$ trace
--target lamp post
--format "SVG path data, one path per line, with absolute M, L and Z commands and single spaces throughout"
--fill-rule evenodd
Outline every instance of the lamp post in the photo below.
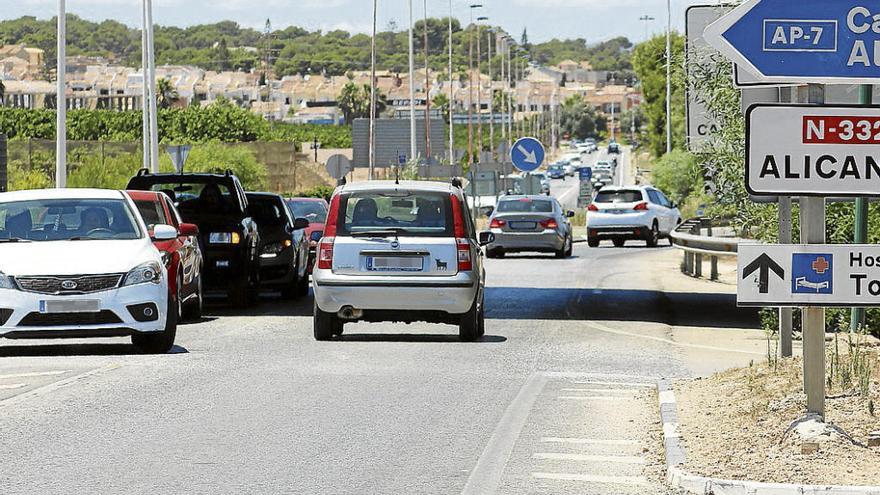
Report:
M 478 160 L 480 160 L 484 150 L 482 118 L 482 74 L 481 29 L 482 25 L 480 23 L 488 20 L 487 16 L 481 16 L 476 19 L 477 23 L 477 55 L 476 59 L 477 79 L 477 107 L 478 129 L 478 146 L 479 150 L 477 154 Z
M 472 28 L 474 23 L 473 15 L 474 9 L 482 7 L 482 4 L 470 4 L 470 23 L 468 27 L 468 34 L 469 44 L 468 55 L 469 61 L 468 84 L 468 164 L 472 166 L 474 162 L 473 149 L 473 127 L 472 123 L 473 117 L 473 36 Z
M 66 9 L 65 0 L 58 0 L 58 6 L 59 12 L 57 22 L 57 84 L 56 107 L 56 188 L 66 188 L 67 174 L 66 153 L 67 149 L 66 136 Z
M 423 0 L 424 16 L 424 23 L 423 27 L 424 35 L 425 78 L 425 108 L 424 112 L 425 128 L 425 159 L 430 161 L 431 157 L 430 124 L 430 86 L 429 60 L 428 29 L 427 0 Z
M 655 20 L 655 18 L 651 16 L 647 15 L 642 15 L 644 16 L 639 17 L 639 20 L 644 22 L 645 28 L 645 40 L 649 39 L 648 38 L 648 26 L 649 22 Z
M 671 0 L 667 0 L 667 21 L 666 44 L 666 131 L 666 152 L 670 153 L 672 148 L 671 111 L 671 66 L 672 62 L 671 39 Z
M 408 82 L 409 86 L 410 130 L 410 159 L 414 159 L 417 153 L 416 134 L 414 91 L 414 50 L 413 27 L 413 9 L 412 0 L 408 0 L 409 12 L 408 40 L 409 48 L 408 56 L 409 68 L 409 75 Z
M 454 126 L 453 122 L 454 108 L 453 70 L 453 7 L 452 0 L 449 0 L 448 36 L 448 74 L 449 86 L 448 90 L 449 96 L 449 137 L 449 160 L 451 166 L 454 161 Z
M 370 93 L 369 147 L 368 180 L 374 180 L 375 158 L 375 138 L 376 82 L 376 35 L 377 13 L 377 0 L 373 0 L 371 50 L 371 70 Z
M 489 79 L 489 101 L 488 101 L 490 120 L 489 125 L 489 149 L 494 158 L 494 150 L 495 146 L 494 141 L 494 95 L 492 63 L 492 50 L 494 31 L 490 26 L 487 31 L 487 41 L 488 45 L 487 50 L 487 68 Z
M 147 57 L 149 100 L 150 148 L 150 169 L 154 174 L 159 172 L 157 104 L 156 84 L 155 61 L 152 12 L 152 0 L 145 0 L 146 5 Z

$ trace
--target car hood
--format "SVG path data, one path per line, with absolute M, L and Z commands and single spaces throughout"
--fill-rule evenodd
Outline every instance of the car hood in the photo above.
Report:
M 8 243 L 0 244 L 0 270 L 7 275 L 18 276 L 63 275 L 80 275 L 114 273 L 125 273 L 138 265 L 148 261 L 161 261 L 158 252 L 149 240 L 145 238 L 133 240 L 48 241 L 24 243 Z

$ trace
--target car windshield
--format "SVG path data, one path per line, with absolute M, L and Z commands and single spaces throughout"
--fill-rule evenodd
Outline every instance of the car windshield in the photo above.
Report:
M 629 203 L 638 202 L 643 200 L 642 192 L 638 190 L 615 190 L 611 191 L 602 191 L 598 193 L 595 199 L 595 203 Z
M 227 213 L 239 209 L 238 202 L 227 184 L 215 182 L 185 182 L 155 183 L 150 186 L 150 191 L 163 192 L 172 199 L 184 218 L 191 217 L 194 213 L 199 215 Z
M 396 191 L 380 192 L 359 192 L 344 196 L 340 206 L 340 217 L 344 222 L 339 227 L 339 233 L 355 235 L 359 233 L 380 232 L 392 232 L 404 235 L 427 236 L 452 236 L 454 233 L 450 198 L 448 194 L 426 191 Z
M 140 200 L 136 200 L 135 204 L 145 224 L 151 229 L 156 225 L 163 224 L 167 224 L 162 206 L 158 201 Z
M 284 206 L 280 200 L 272 197 L 248 195 L 249 204 L 255 220 L 260 227 L 281 227 L 289 222 L 283 210 Z
M 141 230 L 127 202 L 122 199 L 41 199 L 35 200 L 0 203 L 0 241 L 49 241 L 106 239 L 123 240 L 130 240 L 142 237 Z
M 327 209 L 324 203 L 319 201 L 307 201 L 287 200 L 287 205 L 291 212 L 295 218 L 305 218 L 311 223 L 323 223 L 326 221 Z
M 502 200 L 497 207 L 497 211 L 501 213 L 549 213 L 553 211 L 552 202 L 548 200 L 534 200 L 527 198 L 522 198 L 520 199 Z

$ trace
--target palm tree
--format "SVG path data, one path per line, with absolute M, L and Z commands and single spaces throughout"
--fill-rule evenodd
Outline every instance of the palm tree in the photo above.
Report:
M 157 80 L 157 104 L 160 108 L 167 109 L 179 99 L 179 94 L 174 86 L 172 85 L 170 80 L 163 78 Z
M 0 80 L 0 106 L 4 106 L 5 96 L 5 91 L 6 89 L 4 84 L 2 80 Z

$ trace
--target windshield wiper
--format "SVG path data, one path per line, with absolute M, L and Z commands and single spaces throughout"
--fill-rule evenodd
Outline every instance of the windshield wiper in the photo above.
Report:
M 11 237 L 9 238 L 0 238 L 0 243 L 26 243 L 33 242 L 32 240 L 15 237 Z
M 383 237 L 400 234 L 401 233 L 406 232 L 406 229 L 400 228 L 388 228 L 388 229 L 365 231 L 355 232 L 351 233 L 351 237 Z
M 67 239 L 67 240 L 72 241 L 80 241 L 95 240 L 99 240 L 98 238 L 94 238 L 85 236 L 75 236 L 77 237 L 72 237 Z

